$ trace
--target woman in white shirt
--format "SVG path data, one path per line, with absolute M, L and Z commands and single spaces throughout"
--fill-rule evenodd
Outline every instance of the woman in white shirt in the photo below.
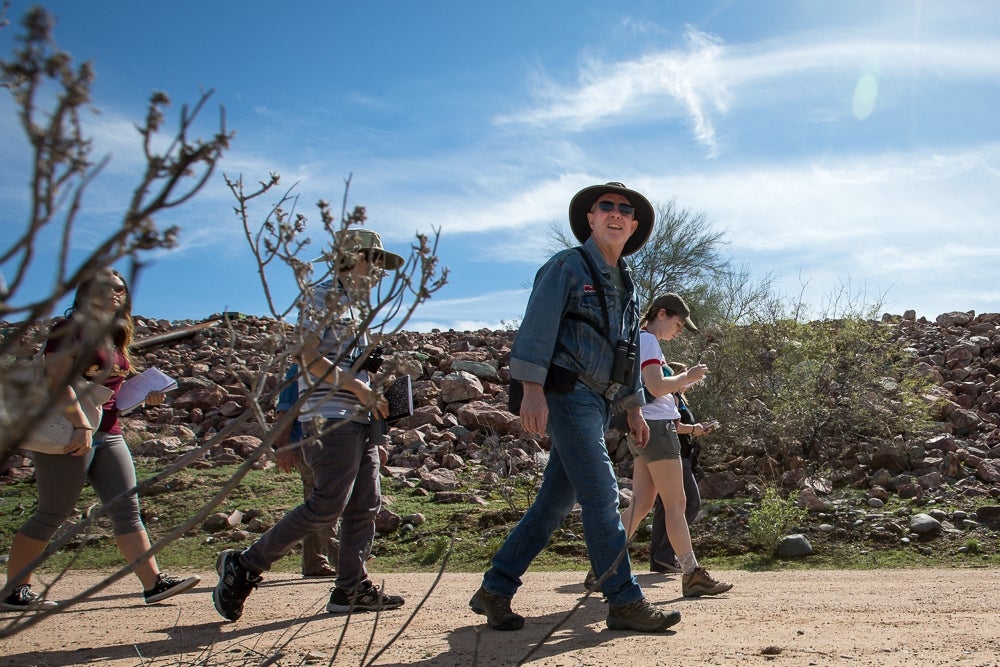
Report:
M 682 592 L 687 597 L 721 594 L 732 588 L 732 584 L 715 580 L 704 568 L 700 567 L 694 554 L 685 514 L 686 499 L 683 486 L 681 452 L 676 426 L 680 416 L 673 394 L 703 379 L 707 374 L 707 366 L 699 363 L 685 372 L 674 375 L 666 364 L 659 342 L 673 339 L 686 328 L 697 333 L 686 304 L 678 294 L 669 293 L 656 298 L 643 319 L 640 340 L 641 375 L 647 394 L 647 404 L 641 409 L 651 431 L 647 447 L 638 448 L 629 440 L 629 447 L 635 458 L 633 476 L 633 501 L 621 518 L 631 537 L 652 507 L 658 494 L 664 503 L 667 536 L 674 547 L 683 573 Z

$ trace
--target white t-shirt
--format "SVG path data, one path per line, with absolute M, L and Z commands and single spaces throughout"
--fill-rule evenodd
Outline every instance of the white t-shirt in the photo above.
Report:
M 640 368 L 644 370 L 647 366 L 655 364 L 662 372 L 666 370 L 665 375 L 671 375 L 670 370 L 666 363 L 658 341 L 654 335 L 645 330 L 641 330 L 639 340 Z M 668 394 L 656 398 L 642 407 L 643 417 L 648 420 L 675 420 L 680 418 L 680 414 L 672 395 Z

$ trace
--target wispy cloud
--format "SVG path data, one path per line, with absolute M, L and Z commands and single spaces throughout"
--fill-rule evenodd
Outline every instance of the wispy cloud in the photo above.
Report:
M 571 86 L 550 80 L 540 71 L 533 78 L 534 93 L 542 104 L 524 111 L 500 115 L 495 119 L 498 124 L 526 124 L 560 128 L 578 132 L 604 124 L 621 124 L 644 118 L 654 117 L 661 121 L 671 117 L 687 117 L 692 120 L 695 136 L 712 150 L 715 144 L 715 134 L 710 118 L 711 111 L 725 112 L 729 96 L 728 90 L 716 83 L 720 68 L 716 62 L 724 54 L 721 40 L 691 28 L 687 34 L 686 48 L 652 54 L 628 61 L 605 63 L 590 59 L 582 64 L 576 86 Z
M 475 330 L 483 328 L 500 329 L 512 324 L 522 316 L 530 290 L 524 289 L 494 291 L 467 298 L 433 298 L 421 305 L 405 328 L 418 331 L 428 331 L 435 328 L 444 329 L 454 328 L 458 330 Z
M 681 174 L 663 179 L 655 191 L 675 191 L 683 204 L 704 212 L 728 230 L 735 246 L 749 250 L 764 250 L 779 247 L 808 247 L 821 244 L 828 250 L 831 244 L 854 244 L 887 237 L 932 242 L 951 220 L 961 219 L 961 228 L 968 234 L 986 233 L 995 219 L 995 212 L 1000 206 L 1000 193 L 995 189 L 996 169 L 1000 162 L 1000 143 L 938 152 L 926 150 L 834 157 L 742 165 L 735 169 L 704 174 Z
M 497 116 L 498 125 L 520 124 L 576 133 L 604 125 L 622 125 L 655 119 L 659 122 L 687 117 L 693 137 L 714 157 L 719 154 L 716 125 L 731 109 L 788 108 L 795 100 L 828 95 L 832 84 L 839 89 L 843 80 L 853 80 L 866 73 L 905 78 L 921 77 L 943 83 L 962 81 L 995 81 L 1000 72 L 1000 39 L 906 40 L 889 41 L 823 34 L 795 35 L 785 39 L 729 46 L 718 37 L 689 26 L 684 47 L 646 54 L 634 59 L 607 63 L 589 59 L 582 63 L 575 86 L 551 80 L 541 71 L 533 74 L 532 85 L 538 105 Z

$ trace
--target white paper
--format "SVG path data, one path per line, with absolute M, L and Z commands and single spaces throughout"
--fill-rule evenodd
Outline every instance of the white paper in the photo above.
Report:
M 143 402 L 150 392 L 167 392 L 177 388 L 177 382 L 154 366 L 145 371 L 124 381 L 119 390 L 117 398 L 117 407 L 121 413 L 127 413 Z

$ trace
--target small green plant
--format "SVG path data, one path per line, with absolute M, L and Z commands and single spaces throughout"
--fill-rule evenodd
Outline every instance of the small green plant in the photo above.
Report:
M 515 460 L 508 449 L 511 443 L 502 441 L 498 434 L 490 431 L 481 446 L 485 454 L 484 461 L 494 476 L 491 488 L 507 505 L 510 510 L 522 512 L 531 505 L 541 483 L 542 475 L 548 461 L 548 452 L 537 452 L 528 466 L 520 459 Z
M 972 555 L 980 554 L 982 550 L 981 546 L 978 540 L 974 538 L 970 538 L 964 542 L 965 553 Z
M 451 540 L 444 536 L 437 536 L 428 540 L 417 548 L 413 558 L 420 566 L 429 566 L 436 563 L 440 563 L 447 551 Z
M 797 506 L 793 500 L 783 497 L 778 488 L 772 487 L 767 489 L 759 507 L 751 512 L 749 519 L 750 542 L 770 552 L 775 549 L 788 530 L 804 521 L 807 515 L 805 510 Z

